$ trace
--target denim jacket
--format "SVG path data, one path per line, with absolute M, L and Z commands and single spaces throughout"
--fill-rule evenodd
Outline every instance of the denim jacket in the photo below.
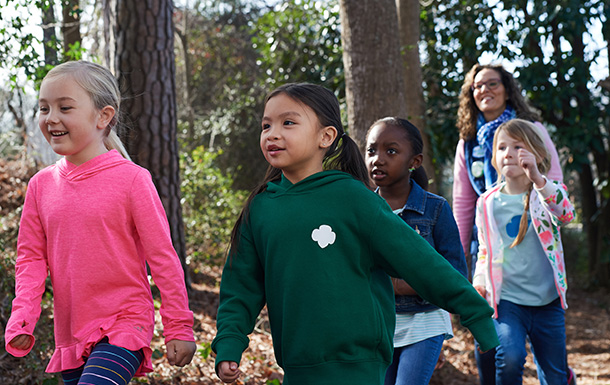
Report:
M 423 190 L 415 181 L 411 180 L 411 189 L 408 199 L 399 216 L 426 240 L 440 254 L 457 270 L 466 278 L 467 266 L 459 235 L 458 229 L 451 209 L 447 201 L 442 197 Z M 395 295 L 396 313 L 418 313 L 438 309 L 438 307 L 416 295 Z

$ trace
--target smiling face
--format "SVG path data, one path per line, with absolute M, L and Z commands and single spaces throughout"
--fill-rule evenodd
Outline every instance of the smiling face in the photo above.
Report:
M 67 160 L 74 164 L 79 165 L 107 151 L 104 145 L 105 130 L 114 114 L 114 109 L 108 105 L 101 110 L 96 109 L 89 94 L 69 76 L 58 76 L 45 79 L 41 85 L 39 97 L 39 128 L 52 148 L 57 154 L 65 156 Z
M 475 103 L 488 122 L 494 120 L 499 117 L 506 108 L 508 98 L 505 86 L 503 85 L 500 72 L 492 69 L 485 68 L 476 74 L 473 83 L 473 96 Z
M 409 185 L 410 175 L 409 168 L 421 166 L 421 154 L 414 154 L 412 150 L 412 146 L 407 137 L 405 129 L 393 125 L 389 125 L 382 122 L 372 127 L 367 135 L 366 154 L 366 162 L 370 177 L 376 185 L 383 189 L 390 188 L 395 186 L 404 187 Z
M 260 146 L 264 156 L 270 165 L 281 170 L 286 178 L 295 183 L 313 174 L 323 170 L 323 161 L 325 153 L 336 137 L 338 131 L 333 127 L 322 127 L 314 111 L 306 105 L 297 101 L 283 93 L 281 93 L 269 99 L 266 104 L 262 121 L 262 129 L 260 139 Z

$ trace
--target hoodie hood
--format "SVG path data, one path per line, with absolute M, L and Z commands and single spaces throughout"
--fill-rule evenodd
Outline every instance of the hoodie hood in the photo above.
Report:
M 313 174 L 306 178 L 294 184 L 291 182 L 282 174 L 281 179 L 269 182 L 268 182 L 266 191 L 273 197 L 278 197 L 287 194 L 300 194 L 315 191 L 322 186 L 341 180 L 355 180 L 355 178 L 349 174 L 342 171 L 334 170 L 328 170 Z
M 126 163 L 132 163 L 132 162 L 122 157 L 117 150 L 111 150 L 78 166 L 71 163 L 66 160 L 65 157 L 59 160 L 55 165 L 61 177 L 71 181 L 77 181 L 89 178 L 107 169 Z

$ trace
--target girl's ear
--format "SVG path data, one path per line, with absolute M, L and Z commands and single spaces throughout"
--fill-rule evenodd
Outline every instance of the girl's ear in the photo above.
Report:
M 322 129 L 321 134 L 320 147 L 323 148 L 327 148 L 332 145 L 332 144 L 335 140 L 338 134 L 338 133 L 337 129 L 333 126 L 327 126 L 323 128 Z
M 409 168 L 413 168 L 417 169 L 418 168 L 422 165 L 423 161 L 423 154 L 420 153 L 420 154 L 415 155 L 411 160 L 411 162 L 409 166 Z
M 99 117 L 98 121 L 97 128 L 102 129 L 106 129 L 112 120 L 115 115 L 115 110 L 112 106 L 108 105 L 104 107 L 99 111 Z

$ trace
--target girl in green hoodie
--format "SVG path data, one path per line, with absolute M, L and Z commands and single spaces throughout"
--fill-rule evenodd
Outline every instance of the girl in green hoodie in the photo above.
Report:
M 357 145 L 345 132 L 341 123 L 339 104 L 332 92 L 318 85 L 300 83 L 281 86 L 267 95 L 262 123 L 260 147 L 270 166 L 264 181 L 250 196 L 234 227 L 229 255 L 222 276 L 216 335 L 211 347 L 216 354 L 216 371 L 223 382 L 232 383 L 240 376 L 239 364 L 260 311 L 267 304 L 276 360 L 285 372 L 283 385 L 354 384 L 371 385 L 383 383 L 386 369 L 392 361 L 392 344 L 395 321 L 393 288 L 388 275 L 404 279 L 426 300 L 460 316 L 463 325 L 469 328 L 485 351 L 499 344 L 491 318 L 493 311 L 467 280 L 401 219 L 395 215 L 384 200 L 369 189 L 367 169 Z

